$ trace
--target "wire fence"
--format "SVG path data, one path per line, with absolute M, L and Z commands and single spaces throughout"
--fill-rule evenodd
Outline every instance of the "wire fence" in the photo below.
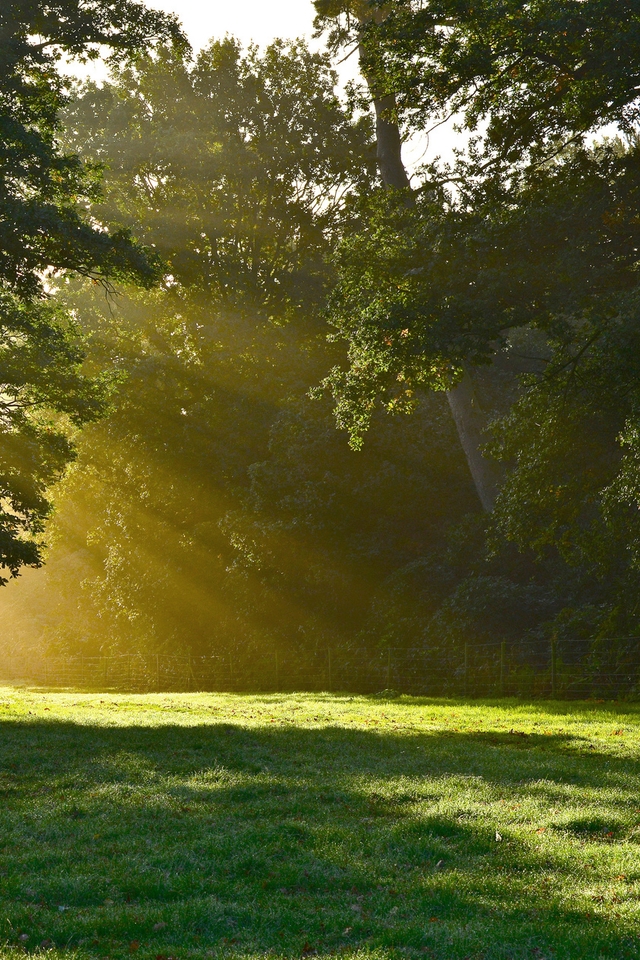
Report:
M 255 692 L 322 691 L 369 694 L 389 692 L 417 695 L 478 698 L 499 697 L 585 699 L 640 699 L 640 637 L 619 637 L 594 640 L 545 640 L 516 643 L 501 642 L 471 643 L 445 647 L 389 648 L 373 653 L 354 650 L 328 649 L 310 652 L 254 651 L 235 651 L 205 656 L 175 656 L 160 654 L 26 658 L 12 655 L 0 659 L 0 683 L 132 692 L 173 691 Z

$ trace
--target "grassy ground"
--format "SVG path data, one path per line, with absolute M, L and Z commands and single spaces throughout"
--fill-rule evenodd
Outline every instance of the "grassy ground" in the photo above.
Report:
M 640 958 L 640 710 L 638 706 L 445 702 L 403 698 L 391 701 L 323 695 L 96 695 L 0 690 L 0 944 L 2 958 L 34 953 L 53 958 L 110 958 L 301 957 L 339 953 L 347 957 L 522 958 Z

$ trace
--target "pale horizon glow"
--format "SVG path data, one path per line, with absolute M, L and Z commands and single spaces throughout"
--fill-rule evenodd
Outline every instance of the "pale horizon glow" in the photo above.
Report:
M 269 3 L 264 0 L 235 0 L 223 4 L 217 0 L 147 0 L 147 6 L 176 14 L 180 20 L 191 44 L 196 52 L 213 39 L 221 39 L 228 34 L 235 36 L 245 45 L 254 42 L 263 47 L 277 38 L 292 39 L 303 36 L 310 40 L 313 30 L 314 9 L 311 0 L 279 0 Z

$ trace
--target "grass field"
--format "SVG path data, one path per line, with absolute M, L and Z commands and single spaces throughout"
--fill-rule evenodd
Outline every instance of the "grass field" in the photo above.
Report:
M 304 957 L 340 954 L 347 957 L 522 958 L 640 958 L 640 707 L 632 705 L 390 700 L 319 695 L 106 695 L 0 691 L 0 956 L 95 957 L 127 958 Z

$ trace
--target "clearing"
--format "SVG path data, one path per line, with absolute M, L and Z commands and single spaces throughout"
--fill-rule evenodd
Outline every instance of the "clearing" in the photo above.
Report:
M 48 958 L 113 958 L 304 957 L 338 954 L 347 957 L 431 957 L 446 960 L 640 958 L 640 707 L 634 704 L 478 702 L 313 695 L 115 694 L 48 693 L 0 688 L 0 957 L 44 954 Z

